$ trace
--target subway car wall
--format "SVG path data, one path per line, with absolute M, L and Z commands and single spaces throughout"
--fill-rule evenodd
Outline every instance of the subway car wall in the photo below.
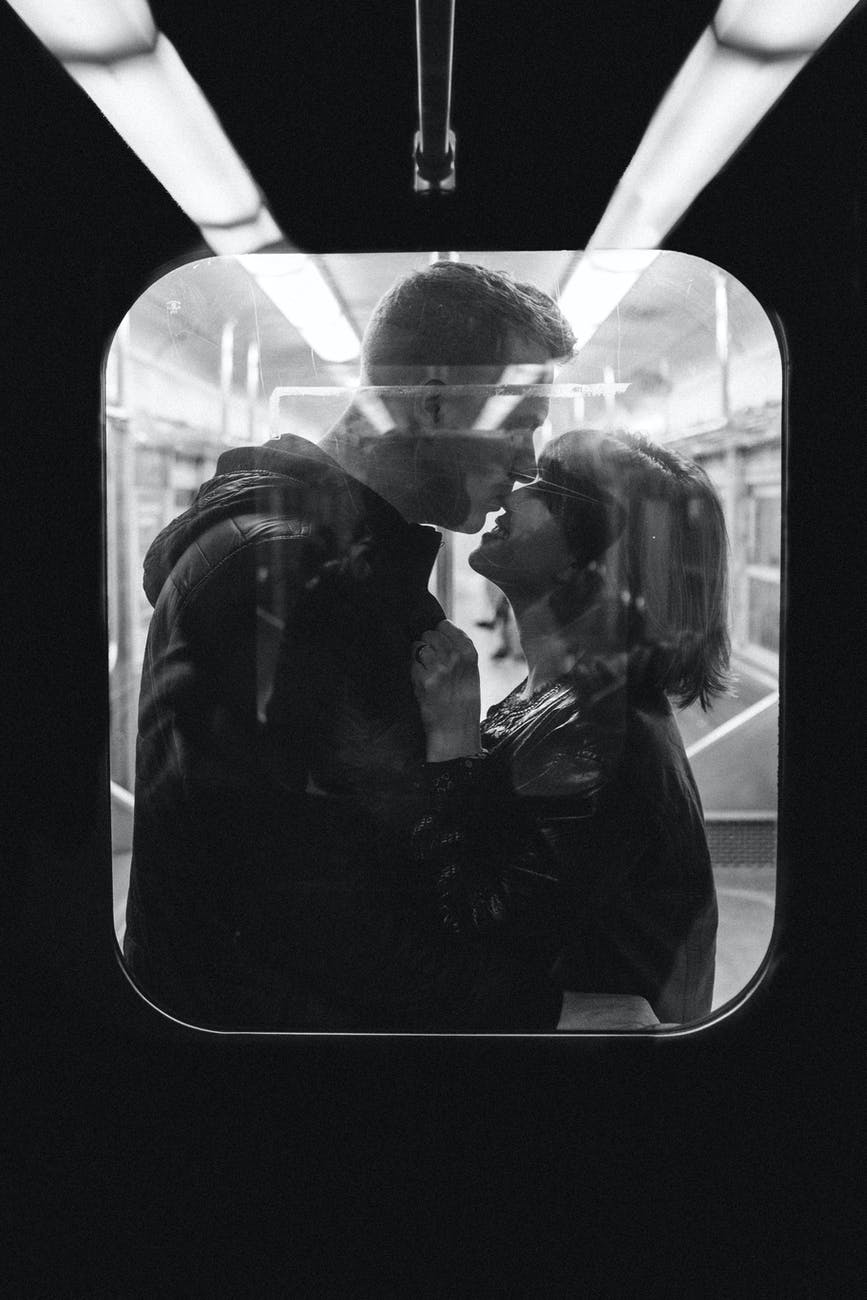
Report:
M 665 239 L 663 246 L 722 266 L 779 319 L 789 368 L 786 498 L 787 607 L 784 612 L 778 919 L 771 970 L 739 1011 L 709 1027 L 669 1039 L 527 1038 L 226 1038 L 194 1032 L 159 1016 L 128 984 L 117 958 L 112 927 L 102 425 L 102 359 L 124 312 L 162 272 L 208 252 L 193 225 L 11 10 L 0 13 L 5 58 L 2 169 L 9 221 L 4 248 L 6 414 L 8 767 L 3 946 L 9 1182 L 19 1190 L 8 1237 L 33 1293 L 193 1293 L 218 1276 L 237 1295 L 328 1277 L 349 1252 L 358 1271 L 404 1260 L 394 1236 L 410 1241 L 417 1262 L 441 1255 L 452 1205 L 467 1206 L 467 1256 L 486 1257 L 506 1229 L 530 1284 L 543 1285 L 567 1226 L 583 1247 L 586 1277 L 718 1281 L 729 1272 L 770 1284 L 794 1267 L 805 1286 L 846 1281 L 860 1185 L 850 1155 L 860 1017 L 864 818 L 860 787 L 860 555 L 863 549 L 865 289 L 865 13 L 859 12 L 833 37 Z M 716 8 L 703 3 L 676 17 L 663 3 L 550 6 L 541 11 L 478 5 L 474 22 L 457 11 L 454 106 L 458 186 L 453 195 L 417 197 L 411 190 L 414 75 L 412 8 L 260 5 L 243 17 L 224 0 L 205 6 L 152 5 L 155 17 L 198 77 L 284 229 L 299 247 L 319 252 L 481 248 L 581 248 L 588 240 L 662 93 Z M 542 1216 L 552 1251 L 528 1250 Z M 288 1240 L 318 1233 L 312 1255 Z M 374 1246 L 375 1226 L 389 1235 L 388 1254 Z

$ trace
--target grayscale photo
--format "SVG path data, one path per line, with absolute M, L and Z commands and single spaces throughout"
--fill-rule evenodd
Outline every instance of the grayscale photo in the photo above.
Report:
M 6 785 L 1 994 L 5 1294 L 25 1300 L 362 1300 L 824 1299 L 863 1294 L 862 1026 L 865 809 L 860 780 L 867 385 L 867 0 L 550 0 L 542 5 L 450 0 L 0 0 L 4 256 L 3 530 Z
M 131 306 L 106 359 L 106 406 L 112 806 L 116 934 L 130 978 L 153 1006 L 188 1025 L 225 1031 L 463 1033 L 654 1032 L 701 1021 L 747 986 L 767 952 L 774 915 L 782 482 L 780 350 L 770 318 L 744 285 L 702 259 L 664 251 L 270 255 L 206 258 L 164 274 Z

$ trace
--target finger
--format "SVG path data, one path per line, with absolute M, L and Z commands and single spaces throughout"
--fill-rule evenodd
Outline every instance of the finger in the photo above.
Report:
M 461 645 L 468 639 L 460 628 L 445 618 L 437 626 L 435 631 L 451 643 L 457 645 Z
M 423 668 L 426 656 L 429 661 L 435 656 L 435 651 L 428 641 L 421 640 L 412 644 L 411 649 L 412 661 Z
M 438 626 L 436 630 L 441 636 L 445 638 L 450 647 L 457 651 L 463 659 L 473 659 L 476 655 L 476 647 L 471 638 L 461 629 L 444 619 Z
M 427 645 L 439 654 L 447 654 L 452 647 L 452 643 L 443 632 L 437 629 L 425 633 L 424 639 Z

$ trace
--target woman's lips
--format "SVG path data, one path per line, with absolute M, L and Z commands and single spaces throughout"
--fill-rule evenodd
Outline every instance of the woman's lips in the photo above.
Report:
M 483 535 L 485 539 L 498 539 L 508 537 L 508 529 L 505 518 L 501 517 L 496 520 L 492 529 Z

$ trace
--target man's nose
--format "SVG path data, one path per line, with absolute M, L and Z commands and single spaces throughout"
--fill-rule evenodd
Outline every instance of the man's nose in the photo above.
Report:
M 513 458 L 510 468 L 511 475 L 514 481 L 525 483 L 531 482 L 536 478 L 537 468 L 535 455 L 531 441 L 529 447 L 521 448 Z

